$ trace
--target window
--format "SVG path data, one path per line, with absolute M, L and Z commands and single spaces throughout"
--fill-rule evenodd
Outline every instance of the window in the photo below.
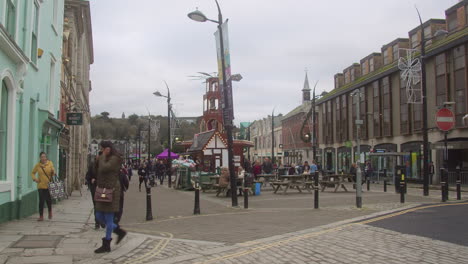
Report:
M 0 181 L 5 181 L 7 177 L 6 176 L 6 170 L 7 148 L 7 143 L 8 111 L 8 90 L 5 81 L 2 81 L 1 91 L 0 96 Z
M 341 106 L 339 97 L 338 97 L 336 98 L 335 99 L 336 111 L 335 120 L 336 126 L 337 140 L 341 142 L 342 138 L 341 118 Z
M 16 0 L 7 0 L 6 3 L 6 17 L 5 21 L 6 25 L 6 29 L 9 35 L 13 38 L 15 38 L 16 26 Z
M 354 67 L 350 69 L 350 76 L 351 74 L 350 80 L 351 82 L 355 80 L 355 71 Z
M 380 94 L 379 81 L 376 81 L 372 83 L 373 95 L 373 121 L 374 133 L 374 137 L 381 137 L 382 133 L 381 132 L 381 127 L 380 102 Z
M 411 36 L 411 47 L 414 48 L 418 46 L 420 41 L 419 40 L 419 32 L 417 32 L 412 35 Z
M 447 28 L 449 32 L 456 30 L 457 26 L 457 12 L 455 11 L 448 15 L 447 15 L 446 19 L 447 23 Z
M 367 137 L 367 107 L 366 103 L 367 103 L 365 91 L 366 91 L 365 87 L 363 87 L 361 88 L 360 89 L 361 94 L 360 99 L 360 120 L 363 120 L 363 124 L 359 127 L 361 127 L 360 135 L 362 136 L 359 138 L 363 139 L 366 139 Z
M 53 0 L 53 22 L 52 20 L 54 28 L 56 31 L 58 27 L 58 0 Z
M 55 90 L 56 86 L 55 77 L 55 63 L 54 59 L 52 59 L 50 64 L 50 68 L 49 87 L 49 94 L 48 98 L 49 102 L 49 110 L 52 114 L 54 111 L 54 106 Z
M 428 26 L 424 28 L 424 37 L 426 41 L 426 45 L 428 45 L 432 44 L 432 40 L 430 38 L 432 37 L 432 33 L 431 26 Z
M 332 108 L 332 102 L 330 99 L 327 103 L 327 130 L 325 135 L 329 138 L 328 139 L 327 143 L 333 143 L 333 127 Z
M 349 139 L 348 130 L 348 114 L 347 103 L 347 99 L 349 95 L 345 94 L 343 95 L 341 95 L 341 134 L 342 136 L 341 141 L 343 142 Z
M 368 62 L 366 59 L 361 65 L 361 69 L 362 75 L 366 75 L 368 72 L 367 65 L 368 67 Z
M 400 45 L 396 44 L 394 45 L 393 45 L 392 49 L 393 53 L 393 57 L 392 62 L 394 61 L 398 61 L 399 51 L 399 46 Z
M 345 84 L 349 83 L 350 81 L 350 71 L 348 70 L 346 71 L 345 72 Z
M 31 61 L 35 64 L 37 64 L 37 59 L 38 39 L 39 19 L 39 5 L 35 0 L 34 4 L 33 15 L 33 26 L 32 30 L 31 57 Z
M 373 57 L 369 59 L 369 71 L 372 72 L 373 72 L 375 68 L 373 67 L 375 67 L 374 64 L 374 59 Z
M 408 134 L 410 130 L 409 127 L 409 118 L 408 111 L 409 106 L 407 102 L 408 98 L 407 99 L 406 88 L 406 80 L 400 79 L 400 131 L 401 135 Z
M 454 64 L 454 73 L 455 95 L 455 109 L 456 127 L 462 127 L 464 126 L 462 117 L 467 113 L 466 98 L 467 94 L 466 93 L 466 49 L 464 45 L 460 45 L 462 46 L 457 47 L 453 50 Z
M 439 106 L 438 107 L 443 105 L 443 103 L 447 101 L 447 87 L 446 66 L 446 58 L 445 53 L 441 53 L 443 54 L 440 54 L 435 57 L 436 85 L 436 106 Z
M 382 79 L 383 107 L 383 136 L 390 136 L 392 135 L 391 108 L 392 110 L 391 103 L 391 89 L 389 79 L 389 77 L 385 77 Z
M 384 65 L 387 65 L 389 63 L 388 52 L 388 48 L 385 48 L 384 52 L 383 50 L 383 59 Z

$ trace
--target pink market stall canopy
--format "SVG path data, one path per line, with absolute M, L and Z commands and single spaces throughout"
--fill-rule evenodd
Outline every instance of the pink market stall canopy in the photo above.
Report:
M 167 159 L 168 157 L 168 149 L 165 149 L 163 152 L 158 155 L 157 154 L 157 158 L 162 159 Z M 180 156 L 176 154 L 171 152 L 172 153 L 170 155 L 171 159 L 176 159 Z

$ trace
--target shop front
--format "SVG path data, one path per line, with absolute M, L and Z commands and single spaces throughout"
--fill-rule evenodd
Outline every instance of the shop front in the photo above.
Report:
M 370 159 L 371 163 L 375 175 L 377 172 L 377 176 L 383 176 L 384 170 L 386 171 L 387 175 L 393 175 L 395 167 L 397 163 L 396 159 L 391 155 L 378 155 L 374 156 Z M 392 153 L 397 153 L 397 144 L 386 143 L 382 144 L 375 145 L 373 149 L 372 148 L 370 152 L 377 154 Z
M 324 149 L 323 162 L 323 170 L 328 173 L 335 173 L 336 171 L 336 164 L 335 160 L 336 156 L 335 152 L 335 148 L 326 148 Z
M 423 143 L 422 141 L 412 141 L 414 142 L 409 142 L 402 144 L 400 148 L 402 152 L 408 153 L 402 157 L 403 164 L 406 168 L 406 173 L 405 175 L 407 179 L 418 182 L 423 180 L 423 153 L 422 149 Z M 430 157 L 429 160 L 433 160 Z M 429 154 L 430 156 L 430 151 Z
M 338 149 L 337 153 L 338 157 L 337 162 L 338 168 L 338 172 L 342 172 L 345 173 L 349 172 L 351 165 L 351 148 L 349 147 L 344 146 L 339 148 Z

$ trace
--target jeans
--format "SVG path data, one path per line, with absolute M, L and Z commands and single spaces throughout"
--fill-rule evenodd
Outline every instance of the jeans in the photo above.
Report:
M 48 189 L 38 189 L 39 197 L 39 212 L 40 216 L 43 216 L 44 203 L 45 201 L 50 212 L 52 209 L 52 203 L 50 193 Z
M 117 226 L 118 225 L 114 224 L 114 212 L 108 212 L 96 211 L 96 216 L 100 223 L 105 223 L 106 225 L 106 235 L 105 239 L 107 240 L 111 240 L 112 233 L 113 231 Z

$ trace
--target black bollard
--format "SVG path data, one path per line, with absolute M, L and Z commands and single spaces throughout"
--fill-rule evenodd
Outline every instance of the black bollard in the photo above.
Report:
M 384 178 L 384 192 L 387 192 L 387 180 L 388 179 Z
M 441 183 L 441 194 L 442 202 L 446 202 L 446 193 L 445 195 L 446 190 L 445 185 L 446 185 L 445 172 L 444 168 L 440 168 L 440 176 L 441 180 L 440 185 Z
M 367 191 L 370 191 L 370 181 L 368 177 L 367 180 Z
M 319 173 L 317 172 L 315 172 L 314 179 L 314 209 L 318 209 L 319 207 Z
M 248 191 L 249 191 L 247 187 L 244 187 L 244 194 L 243 192 L 244 198 L 244 209 L 248 209 Z
M 460 170 L 461 169 L 457 168 L 457 177 L 456 186 L 457 196 L 457 200 L 461 200 L 461 179 Z
M 405 183 L 406 182 L 402 181 L 400 183 L 400 201 L 401 203 L 405 203 L 405 190 L 404 192 Z
M 153 220 L 152 212 L 151 199 L 151 188 L 148 186 L 146 186 L 147 200 L 146 220 L 149 221 L 149 220 Z
M 194 215 L 200 214 L 200 187 L 199 189 L 198 184 L 196 184 L 197 187 L 195 189 L 195 198 L 194 211 Z
M 399 191 L 400 189 L 400 201 L 401 203 L 405 203 L 406 184 L 405 176 L 402 172 L 401 176 L 400 187 Z

